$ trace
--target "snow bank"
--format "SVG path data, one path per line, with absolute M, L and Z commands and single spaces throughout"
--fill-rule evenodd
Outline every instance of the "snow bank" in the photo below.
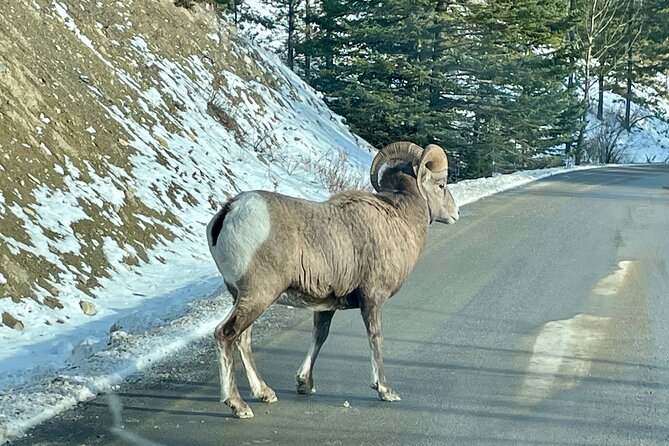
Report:
M 64 333 L 53 344 L 50 354 L 68 358 L 67 366 L 61 369 L 51 369 L 40 379 L 34 379 L 12 388 L 5 388 L 0 397 L 2 408 L 0 415 L 1 432 L 5 439 L 21 436 L 30 428 L 55 415 L 74 406 L 77 402 L 89 400 L 98 394 L 112 390 L 125 378 L 172 356 L 190 343 L 211 335 L 216 324 L 222 320 L 230 309 L 231 299 L 229 295 L 216 292 L 223 282 L 215 272 L 192 281 L 187 286 L 163 295 L 149 296 L 148 302 L 154 301 L 155 305 L 145 304 L 135 308 L 107 339 L 88 336 L 73 349 L 73 341 Z M 450 186 L 456 201 L 462 206 L 494 194 L 549 176 L 592 167 L 578 167 L 516 172 L 512 174 L 459 182 Z M 192 258 L 182 263 L 171 261 L 162 266 L 156 277 L 145 275 L 143 280 L 164 280 L 164 277 L 178 276 L 192 269 Z M 142 331 L 141 327 L 153 318 L 152 329 Z M 16 360 L 32 362 L 26 355 Z

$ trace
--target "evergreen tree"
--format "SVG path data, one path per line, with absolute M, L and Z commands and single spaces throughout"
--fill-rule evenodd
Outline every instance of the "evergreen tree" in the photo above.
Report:
M 408 139 L 420 144 L 436 142 L 456 153 L 463 164 L 465 176 L 488 174 L 495 169 L 509 169 L 525 166 L 530 158 L 539 151 L 574 138 L 575 121 L 579 111 L 574 100 L 574 88 L 567 88 L 563 83 L 573 68 L 567 62 L 568 5 L 565 0 L 531 3 L 511 0 L 452 4 L 443 0 L 420 0 L 412 3 L 400 0 L 323 0 L 315 20 L 314 38 L 309 52 L 321 62 L 316 64 L 312 84 L 328 96 L 335 111 L 346 117 L 353 130 L 375 145 L 380 146 L 399 139 Z
M 639 71 L 645 78 L 653 78 L 659 73 L 669 74 L 669 28 L 666 23 L 669 23 L 669 3 L 665 0 L 645 0 L 641 2 L 638 0 L 641 4 L 641 15 L 646 31 L 639 46 Z
M 669 90 L 669 81 L 659 86 L 656 73 L 669 71 L 669 6 L 665 0 L 489 0 L 483 3 L 478 0 L 414 0 L 278 0 L 272 4 L 281 8 L 276 21 L 286 29 L 286 62 L 323 94 L 332 108 L 346 118 L 351 128 L 377 147 L 404 138 L 422 145 L 436 141 L 457 160 L 458 177 L 477 176 L 529 166 L 537 155 L 562 143 L 579 160 L 582 153 L 586 116 L 591 104 L 590 87 L 596 79 L 599 86 L 598 117 L 603 116 L 603 93 L 608 87 L 626 95 L 629 109 L 633 86 L 644 83 Z
M 569 43 L 567 31 L 569 27 L 568 4 L 564 1 L 532 2 L 510 0 L 490 1 L 487 6 L 475 12 L 473 18 L 480 36 L 476 41 L 476 49 L 463 63 L 470 75 L 472 93 L 466 104 L 476 121 L 472 141 L 474 151 L 488 155 L 476 157 L 481 160 L 494 159 L 495 162 L 483 169 L 477 169 L 477 174 L 488 173 L 492 170 L 510 170 L 528 166 L 531 158 L 538 153 L 575 138 L 579 113 L 578 103 L 574 88 L 564 84 L 574 66 L 569 63 Z
M 633 54 L 631 60 L 634 66 L 627 71 L 626 75 L 629 94 L 627 95 L 632 100 L 631 89 L 632 82 L 653 87 L 657 91 L 665 95 L 669 94 L 669 27 L 665 24 L 669 23 L 669 4 L 664 0 L 636 0 L 639 4 L 639 21 L 642 28 L 639 39 L 632 48 Z M 658 74 L 664 73 L 665 79 L 663 83 Z
M 286 35 L 285 48 L 285 58 L 286 64 L 291 70 L 295 69 L 296 50 L 304 25 L 303 20 L 304 16 L 303 14 L 304 0 L 274 0 L 273 5 L 279 9 L 279 13 L 277 19 L 281 28 L 285 30 Z
M 336 77 L 336 62 L 346 53 L 347 43 L 347 31 L 348 23 L 347 16 L 353 12 L 347 1 L 339 0 L 318 0 L 309 6 L 309 14 L 304 16 L 306 27 L 309 31 L 298 45 L 298 49 L 309 61 L 308 67 L 305 66 L 305 71 L 310 73 L 308 80 L 314 88 L 332 96 L 342 88 Z

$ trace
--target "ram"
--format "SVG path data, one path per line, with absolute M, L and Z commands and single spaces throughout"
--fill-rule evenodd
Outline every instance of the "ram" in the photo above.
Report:
M 297 392 L 304 394 L 314 394 L 313 367 L 321 346 L 327 338 L 332 317 L 337 310 L 359 308 L 368 334 L 372 361 L 372 386 L 383 401 L 396 401 L 400 399 L 390 386 L 384 374 L 382 355 L 381 309 L 384 302 L 398 291 L 413 268 L 427 240 L 428 226 L 435 221 L 450 224 L 459 219 L 459 211 L 447 186 L 448 160 L 443 150 L 434 144 L 423 148 L 408 142 L 396 142 L 377 152 L 370 169 L 371 182 L 377 193 L 355 190 L 336 194 L 324 202 L 314 202 L 265 191 L 243 192 L 228 201 L 206 226 L 210 251 L 234 300 L 234 305 L 227 317 L 215 328 L 214 336 L 219 362 L 221 398 L 239 419 L 253 417 L 253 412 L 239 394 L 234 373 L 233 349 L 236 344 L 247 375 L 253 396 L 265 402 L 276 402 L 276 394 L 259 375 L 251 350 L 251 331 L 253 322 L 274 302 L 313 309 L 313 342 L 297 375 Z

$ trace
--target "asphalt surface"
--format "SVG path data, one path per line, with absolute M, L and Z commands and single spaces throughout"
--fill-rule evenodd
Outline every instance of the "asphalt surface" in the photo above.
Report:
M 121 387 L 123 431 L 163 445 L 232 445 L 255 444 L 318 445 L 668 445 L 669 433 L 669 168 L 663 165 L 598 169 L 556 176 L 465 206 L 458 224 L 432 227 L 428 246 L 404 289 L 384 306 L 385 361 L 387 377 L 403 401 L 393 403 L 381 402 L 370 387 L 370 359 L 367 340 L 359 312 L 352 310 L 337 313 L 315 369 L 316 396 L 296 395 L 293 377 L 308 348 L 312 318 L 303 319 L 254 348 L 262 376 L 276 390 L 279 401 L 269 405 L 247 399 L 257 416 L 249 420 L 233 419 L 228 408 L 219 402 L 216 364 L 212 349 L 178 359 L 179 369 L 155 381 Z M 132 444 L 109 431 L 112 419 L 104 396 L 33 430 L 30 437 L 15 444 L 60 445 L 98 444 L 111 445 Z M 238 377 L 242 395 L 249 395 L 248 385 L 240 369 Z

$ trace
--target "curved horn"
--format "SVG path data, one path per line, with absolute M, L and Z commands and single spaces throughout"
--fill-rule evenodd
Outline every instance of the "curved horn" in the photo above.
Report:
M 400 141 L 388 145 L 378 151 L 371 164 L 370 171 L 370 179 L 373 186 L 376 191 L 380 191 L 380 188 L 378 174 L 381 168 L 385 164 L 389 164 L 395 162 L 402 161 L 406 162 L 420 159 L 423 153 L 423 149 L 419 146 L 413 143 L 405 141 Z
M 418 163 L 416 175 L 418 188 L 423 198 L 427 199 L 427 194 L 423 183 L 425 174 L 425 169 L 427 169 L 431 172 L 436 174 L 445 172 L 447 176 L 448 166 L 448 159 L 443 149 L 435 144 L 429 144 L 423 152 Z
M 435 173 L 442 172 L 448 169 L 448 159 L 444 151 L 440 146 L 433 144 L 429 144 L 424 150 L 419 163 L 420 166 L 424 165 L 431 171 Z

